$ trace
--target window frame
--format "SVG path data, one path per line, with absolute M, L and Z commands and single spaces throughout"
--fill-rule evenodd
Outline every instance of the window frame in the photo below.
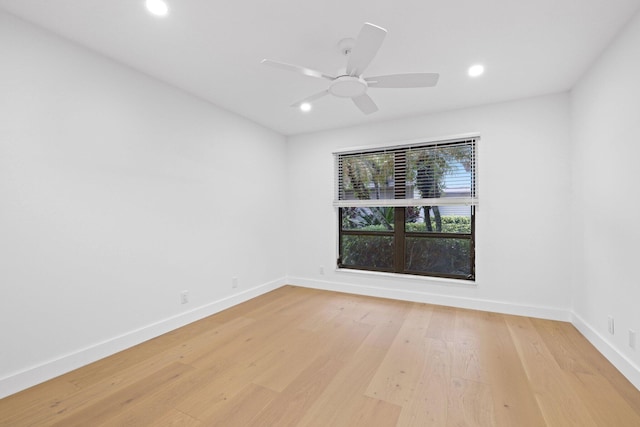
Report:
M 480 138 L 478 134 L 428 141 L 423 140 L 410 143 L 399 144 L 340 152 L 336 152 L 336 200 L 333 205 L 337 205 L 338 233 L 337 249 L 338 253 L 337 264 L 338 269 L 390 273 L 395 274 L 465 280 L 474 282 L 476 277 L 476 244 L 475 227 L 477 199 L 477 143 Z M 427 206 L 427 204 L 420 204 L 414 200 L 412 204 L 400 205 L 396 201 L 405 198 L 405 185 L 404 178 L 396 179 L 395 186 L 395 199 L 387 199 L 394 202 L 387 207 L 393 208 L 394 214 L 394 223 L 393 230 L 381 231 L 350 229 L 343 229 L 343 212 L 346 206 L 340 206 L 338 199 L 339 186 L 338 181 L 342 179 L 338 166 L 338 156 L 356 152 L 371 153 L 388 151 L 407 154 L 401 150 L 413 147 L 447 145 L 458 142 L 462 142 L 469 139 L 474 139 L 472 183 L 472 197 L 475 203 L 460 203 L 460 205 L 470 205 L 470 233 L 419 232 L 406 230 L 405 212 L 407 206 Z M 411 270 L 405 269 L 406 261 L 407 238 L 432 239 L 446 239 L 469 240 L 469 256 L 470 274 L 456 274 Z M 375 267 L 367 265 L 347 265 L 342 263 L 343 257 L 343 237 L 348 236 L 387 236 L 393 238 L 392 268 Z M 372 206 L 380 206 L 381 201 L 377 200 Z M 428 199 L 431 204 L 435 199 Z M 436 202 L 433 206 L 439 206 Z

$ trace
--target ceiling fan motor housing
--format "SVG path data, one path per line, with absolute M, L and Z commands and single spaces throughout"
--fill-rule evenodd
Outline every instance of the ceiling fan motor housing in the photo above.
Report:
M 360 77 L 348 76 L 340 76 L 331 82 L 328 91 L 335 96 L 347 98 L 351 98 L 359 96 L 365 93 L 368 86 L 366 81 Z

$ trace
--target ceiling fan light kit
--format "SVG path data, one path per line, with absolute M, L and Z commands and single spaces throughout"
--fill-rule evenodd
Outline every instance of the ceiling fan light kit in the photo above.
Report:
M 365 93 L 368 87 L 367 82 L 361 77 L 354 77 L 346 75 L 344 76 L 340 76 L 334 79 L 330 84 L 328 92 L 336 96 L 350 98 L 359 96 Z
M 379 109 L 373 100 L 367 93 L 368 87 L 381 88 L 410 88 L 431 87 L 437 84 L 439 77 L 438 73 L 413 73 L 393 74 L 367 78 L 362 76 L 364 72 L 374 58 L 381 46 L 387 33 L 385 29 L 370 23 L 365 23 L 356 39 L 344 39 L 339 42 L 338 46 L 341 52 L 348 57 L 345 73 L 337 76 L 328 75 L 319 71 L 300 66 L 267 59 L 262 60 L 262 64 L 295 72 L 311 77 L 329 80 L 330 84 L 326 90 L 308 97 L 290 106 L 299 108 L 302 104 L 309 104 L 316 100 L 329 94 L 342 98 L 351 98 L 357 108 L 364 114 L 371 114 Z

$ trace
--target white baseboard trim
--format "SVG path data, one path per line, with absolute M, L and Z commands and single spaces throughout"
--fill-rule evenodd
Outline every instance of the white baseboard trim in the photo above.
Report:
M 572 323 L 585 338 L 606 358 L 640 391 L 640 367 L 622 353 L 595 329 L 577 314 L 572 313 Z
M 299 286 L 354 294 L 416 302 L 500 313 L 563 321 L 571 321 L 570 311 L 560 308 L 515 304 L 506 302 L 436 294 L 432 293 L 383 287 L 357 285 L 343 282 L 323 281 L 298 277 L 289 277 L 289 283 L 295 286 Z
M 145 326 L 110 339 L 75 351 L 0 379 L 0 399 L 13 394 L 116 353 L 173 330 L 231 307 L 281 287 L 287 283 L 285 277 L 237 293 Z

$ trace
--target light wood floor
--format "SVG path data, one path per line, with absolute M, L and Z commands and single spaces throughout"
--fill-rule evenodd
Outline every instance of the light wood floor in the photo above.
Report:
M 0 401 L 0 426 L 313 426 L 509 426 L 640 426 L 640 393 L 568 323 L 326 292 L 288 286 L 280 289 Z

